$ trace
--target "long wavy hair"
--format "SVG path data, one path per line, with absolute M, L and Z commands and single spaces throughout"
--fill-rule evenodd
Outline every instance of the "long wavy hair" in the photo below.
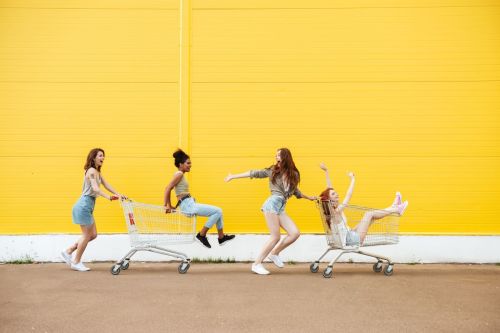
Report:
M 331 202 L 330 201 L 330 191 L 335 189 L 328 187 L 319 195 L 325 217 L 329 228 L 331 229 L 331 224 L 333 216 L 334 212 L 336 211 L 330 209 Z
M 286 148 L 281 148 L 277 150 L 280 151 L 281 162 L 277 163 L 271 167 L 272 172 L 271 179 L 272 183 L 276 184 L 276 178 L 279 176 L 284 177 L 284 181 L 288 183 L 289 189 L 293 190 L 296 189 L 300 181 L 300 172 L 296 167 L 291 154 L 290 150 Z
M 93 148 L 88 154 L 84 168 L 85 172 L 86 173 L 88 169 L 92 167 L 99 171 L 100 173 L 101 167 L 102 166 L 98 166 L 98 168 L 95 164 L 95 159 L 99 152 L 102 152 L 104 156 L 105 154 L 105 153 L 103 149 L 99 148 Z

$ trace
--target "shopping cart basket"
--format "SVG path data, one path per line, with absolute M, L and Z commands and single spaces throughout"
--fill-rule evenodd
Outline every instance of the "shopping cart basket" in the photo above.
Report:
M 346 222 L 342 215 L 335 213 L 330 201 L 323 201 L 319 200 L 316 202 L 320 213 L 321 219 L 325 232 L 328 248 L 317 260 L 310 265 L 310 270 L 314 273 L 318 272 L 320 260 L 326 256 L 328 252 L 335 250 L 340 251 L 336 257 L 330 261 L 323 273 L 324 278 L 331 278 L 333 274 L 333 265 L 344 253 L 355 253 L 375 258 L 378 261 L 373 265 L 373 269 L 376 273 L 383 271 L 386 276 L 392 275 L 394 263 L 389 258 L 376 254 L 369 253 L 361 249 L 357 246 L 347 246 L 345 243 L 345 233 L 349 224 L 354 227 L 362 218 L 366 212 L 376 210 L 373 208 L 369 208 L 360 206 L 348 205 L 343 210 L 348 222 Z M 400 215 L 393 213 L 383 218 L 374 221 L 369 228 L 365 239 L 361 247 L 398 244 L 399 240 L 398 233 Z M 383 270 L 383 261 L 387 261 L 387 264 Z
M 182 274 L 186 273 L 189 269 L 191 260 L 186 254 L 162 247 L 162 245 L 185 244 L 194 242 L 196 223 L 196 215 L 186 215 L 179 211 L 175 211 L 168 214 L 165 213 L 165 207 L 141 203 L 128 200 L 122 200 L 121 204 L 124 214 L 132 249 L 122 258 L 112 266 L 111 271 L 112 275 L 118 275 L 120 271 L 128 269 L 131 257 L 137 252 L 142 251 L 147 251 L 162 254 L 183 260 L 178 267 L 178 272 Z

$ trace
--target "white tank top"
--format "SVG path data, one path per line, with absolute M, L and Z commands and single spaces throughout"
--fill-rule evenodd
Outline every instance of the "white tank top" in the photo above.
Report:
M 84 178 L 82 192 L 82 196 L 86 195 L 89 196 L 97 197 L 98 194 L 93 190 L 91 184 L 90 179 L 87 179 L 85 173 Z M 101 179 L 100 174 L 98 174 L 96 180 L 96 181 L 99 187 L 101 183 Z

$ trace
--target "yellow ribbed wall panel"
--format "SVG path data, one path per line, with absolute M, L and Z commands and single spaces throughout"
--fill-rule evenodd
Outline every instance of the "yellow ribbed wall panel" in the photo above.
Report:
M 101 0 L 98 1 L 94 0 L 52 0 L 48 1 L 32 0 L 2 0 L 2 8 L 38 9 L 54 9 L 58 10 L 73 9 L 87 10 L 90 9 L 120 10 L 143 10 L 147 9 L 158 10 L 178 10 L 179 0 L 173 0 Z
M 178 26 L 177 10 L 111 10 L 90 8 L 86 9 L 0 8 L 0 39 L 3 47 L 0 56 L 0 71 L 4 80 L 14 81 L 71 82 L 148 82 L 152 81 L 163 82 L 176 82 L 178 75 L 178 29 L 171 29 Z
M 178 89 L 176 83 L 19 83 L 0 83 L 0 98 L 2 105 L 1 139 L 10 144 L 2 144 L 1 153 L 5 156 L 23 156 L 27 157 L 44 156 L 75 156 L 75 151 L 83 152 L 83 160 L 91 146 L 101 146 L 113 149 L 115 155 L 126 156 L 155 156 L 167 146 L 175 144 L 178 140 Z
M 119 190 L 138 200 L 150 202 L 160 200 L 165 184 L 166 153 L 171 151 L 179 141 L 179 66 L 179 34 L 178 1 L 3 1 L 0 5 L 0 149 L 2 190 L 0 211 L 7 217 L 0 226 L 1 234 L 35 234 L 40 233 L 79 232 L 79 228 L 71 223 L 71 209 L 80 194 L 86 155 L 92 147 L 104 147 L 107 157 L 103 170 L 104 177 Z M 95 212 L 99 232 L 124 232 L 125 228 L 119 203 L 99 199 Z
M 225 0 L 192 0 L 193 9 L 204 10 L 247 10 L 251 9 L 255 10 L 270 9 L 291 9 L 295 10 L 314 9 L 336 9 L 340 10 L 363 9 L 384 11 L 391 8 L 407 8 L 412 9 L 427 8 L 456 7 L 478 7 L 487 6 L 494 7 L 498 6 L 498 0 L 400 0 L 385 0 L 381 1 L 373 0 L 359 0 L 355 2 L 351 0 L 312 0 L 308 1 L 300 0 L 276 0 L 272 1 L 264 0 L 243 1 Z
M 79 233 L 79 228 L 71 223 L 71 208 L 80 193 L 85 155 L 91 147 L 100 146 L 107 152 L 103 175 L 118 189 L 137 200 L 161 205 L 164 188 L 175 170 L 170 155 L 181 140 L 192 157 L 194 166 L 188 180 L 196 200 L 223 207 L 228 232 L 268 232 L 259 209 L 268 194 L 267 180 L 237 180 L 224 184 L 225 174 L 272 165 L 276 147 L 290 147 L 302 175 L 301 190 L 315 196 L 326 186 L 318 163 L 324 161 L 331 167 L 334 183 L 342 195 L 348 185 L 347 171 L 354 170 L 358 178 L 352 203 L 384 208 L 398 189 L 411 202 L 400 231 L 411 234 L 500 234 L 500 224 L 494 207 L 499 196 L 500 133 L 500 4 L 496 1 L 479 0 L 405 1 L 306 1 L 302 0 L 208 1 L 193 0 L 188 3 L 190 21 L 184 26 L 185 48 L 181 58 L 179 49 L 180 1 L 20 1 L 6 0 L 0 4 L 0 182 L 0 212 L 5 220 L 0 225 L 0 234 Z M 98 198 L 95 214 L 99 233 L 126 232 L 119 204 Z M 318 214 L 310 201 L 290 199 L 287 210 L 303 232 L 321 232 Z M 183 88 L 179 97 L 179 60 L 183 60 Z M 180 120 L 180 97 L 183 107 Z
M 204 2 L 196 0 L 193 4 L 192 91 L 192 150 L 195 166 L 191 178 L 198 196 L 207 202 L 224 203 L 227 224 L 236 223 L 236 230 L 267 231 L 259 209 L 268 193 L 266 181 L 238 180 L 224 186 L 217 182 L 229 171 L 236 172 L 272 165 L 275 148 L 286 146 L 292 150 L 302 173 L 302 190 L 309 194 L 318 194 L 324 187 L 323 176 L 317 165 L 324 159 L 333 169 L 336 185 L 343 194 L 348 185 L 346 171 L 355 170 L 358 179 L 353 202 L 376 207 L 385 207 L 396 190 L 400 190 L 412 203 L 401 227 L 401 232 L 427 234 L 499 234 L 500 224 L 492 209 L 498 196 L 499 138 L 500 83 L 499 40 L 500 7 L 497 2 L 455 1 L 422 2 L 397 1 L 328 2 L 324 1 L 248 2 L 244 4 L 225 1 Z M 318 232 L 317 213 L 311 203 L 291 199 L 288 210 L 304 232 Z M 222 194 L 211 195 L 214 190 Z
M 494 80 L 498 77 L 500 65 L 496 62 L 499 46 L 493 42 L 498 35 L 492 28 L 497 27 L 500 20 L 500 11 L 498 7 L 482 6 L 453 6 L 454 2 L 449 0 L 448 6 L 411 7 L 387 7 L 377 2 L 371 2 L 374 7 L 332 8 L 292 9 L 232 10 L 194 10 L 193 27 L 204 27 L 196 30 L 193 39 L 193 82 L 200 82 L 275 82 L 388 81 L 483 80 Z

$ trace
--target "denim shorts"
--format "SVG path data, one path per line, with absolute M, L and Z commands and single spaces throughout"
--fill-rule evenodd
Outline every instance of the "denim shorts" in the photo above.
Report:
M 284 198 L 280 196 L 276 195 L 271 195 L 264 203 L 261 208 L 261 211 L 265 213 L 273 213 L 279 215 L 283 213 L 284 212 L 287 200 Z
M 93 211 L 95 206 L 95 202 L 96 198 L 92 196 L 83 195 L 76 203 L 73 207 L 72 213 L 73 223 L 75 224 L 88 226 L 92 225 L 95 221 L 94 222 Z
M 348 230 L 346 236 L 346 246 L 360 246 L 360 237 L 358 233 L 354 231 L 350 230 Z

